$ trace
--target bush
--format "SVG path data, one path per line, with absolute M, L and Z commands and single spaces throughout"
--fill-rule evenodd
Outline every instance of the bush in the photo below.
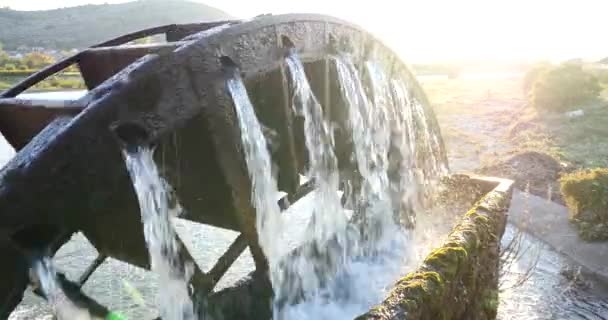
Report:
M 531 105 L 540 110 L 544 111 L 563 112 L 572 110 L 581 104 L 587 103 L 597 97 L 601 89 L 597 79 L 592 75 L 584 71 L 581 65 L 577 64 L 563 64 L 540 72 L 534 82 L 530 96 Z
M 570 210 L 570 220 L 577 225 L 580 237 L 589 241 L 608 240 L 608 168 L 601 169 L 581 170 L 567 175 L 561 178 L 561 191 L 565 201 Z
M 545 72 L 551 68 L 551 65 L 548 63 L 538 63 L 531 67 L 525 74 L 523 80 L 523 91 L 526 96 L 530 95 L 533 87 L 538 78 L 541 73 Z

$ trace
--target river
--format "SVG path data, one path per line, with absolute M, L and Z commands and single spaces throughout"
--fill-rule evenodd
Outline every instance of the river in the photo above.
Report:
M 513 237 L 519 237 L 520 241 L 518 252 L 523 253 L 519 258 L 503 264 L 498 319 L 506 320 L 517 319 L 574 319 L 597 320 L 608 319 L 608 285 L 588 275 L 584 281 L 574 281 L 563 275 L 566 271 L 579 269 L 572 261 L 554 251 L 539 240 L 527 234 L 523 234 L 510 224 L 502 240 L 503 247 L 507 248 Z M 153 317 L 157 313 L 154 303 L 156 291 L 154 275 L 149 272 L 109 258 L 94 274 L 84 287 L 84 291 L 112 309 L 126 314 L 132 319 L 144 319 Z M 176 220 L 177 229 L 203 270 L 208 270 L 225 249 L 236 237 L 238 233 L 180 220 Z M 76 234 L 71 241 L 62 247 L 55 257 L 56 265 L 72 279 L 77 278 L 96 255 L 96 251 L 81 234 Z M 52 319 L 51 312 L 47 304 L 28 290 L 23 301 L 11 316 L 9 320 L 34 319 Z M 247 250 L 235 263 L 217 287 L 225 287 L 247 274 L 253 267 L 253 262 Z M 24 96 L 29 98 L 54 99 L 70 99 L 82 96 L 83 91 L 65 93 L 57 92 Z M 428 239 L 439 239 L 425 232 L 421 232 L 419 241 L 414 241 L 418 259 L 430 248 Z M 287 216 L 294 225 L 305 225 L 306 214 L 300 214 L 307 205 L 305 200 Z M 0 141 L 0 166 L 14 156 L 14 151 L 2 137 Z M 406 260 L 402 273 L 411 270 L 419 259 Z M 446 234 L 449 228 L 446 224 L 434 229 L 433 234 Z M 293 233 L 291 241 L 297 237 L 297 232 Z M 436 221 L 426 225 L 437 226 Z

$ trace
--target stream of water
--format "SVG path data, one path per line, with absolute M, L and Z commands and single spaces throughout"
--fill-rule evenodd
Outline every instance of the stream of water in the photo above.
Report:
M 185 261 L 180 254 L 183 247 L 171 222 L 172 217 L 178 216 L 179 206 L 173 208 L 171 204 L 178 202 L 172 201 L 171 189 L 159 174 L 153 155 L 154 149 L 139 147 L 134 150 L 124 152 L 125 162 L 136 192 L 140 207 L 145 239 L 149 254 L 152 272 L 156 273 L 159 278 L 159 287 L 164 289 L 159 291 L 157 302 L 162 319 L 173 320 L 193 320 L 197 318 L 188 287 L 189 280 L 193 273 L 194 265 L 189 261 Z
M 555 251 L 540 240 L 531 235 L 524 233 L 521 237 L 519 248 L 521 257 L 504 266 L 500 280 L 500 301 L 497 320 L 517 320 L 521 319 L 532 320 L 555 319 L 592 320 L 608 320 L 608 285 L 605 281 L 583 273 L 583 281 L 574 281 L 569 277 L 564 276 L 565 272 L 577 274 L 582 269 L 571 260 Z M 511 240 L 521 232 L 515 226 L 508 224 L 502 240 L 503 247 L 507 247 Z

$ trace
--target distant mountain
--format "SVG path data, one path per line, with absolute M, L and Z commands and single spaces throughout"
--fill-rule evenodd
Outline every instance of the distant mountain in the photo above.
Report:
M 20 46 L 33 47 L 41 47 L 59 49 L 83 48 L 108 39 L 130 32 L 150 27 L 174 23 L 188 23 L 227 19 L 233 18 L 228 14 L 218 9 L 199 3 L 182 0 L 141 0 L 119 4 L 90 5 L 42 11 L 18 11 L 5 8 L 0 9 L 0 40 L 5 50 L 15 49 Z

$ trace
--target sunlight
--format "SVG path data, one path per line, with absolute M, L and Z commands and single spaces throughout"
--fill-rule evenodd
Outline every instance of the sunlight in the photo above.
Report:
M 520 60 L 547 59 L 555 61 L 579 57 L 598 60 L 608 49 L 608 41 L 600 41 L 604 37 L 602 23 L 608 10 L 608 2 L 588 0 L 572 1 L 492 1 L 474 0 L 452 1 L 407 1 L 375 0 L 372 7 L 368 2 L 339 0 L 335 1 L 312 0 L 299 2 L 272 0 L 251 1 L 235 0 L 196 0 L 243 18 L 247 18 L 266 13 L 280 13 L 303 12 L 329 14 L 359 24 L 384 40 L 410 62 L 434 62 L 448 60 Z M 15 9 L 26 10 L 36 10 L 79 5 L 87 3 L 118 3 L 126 0 L 61 0 L 49 2 L 36 0 L 5 0 L 4 5 Z

